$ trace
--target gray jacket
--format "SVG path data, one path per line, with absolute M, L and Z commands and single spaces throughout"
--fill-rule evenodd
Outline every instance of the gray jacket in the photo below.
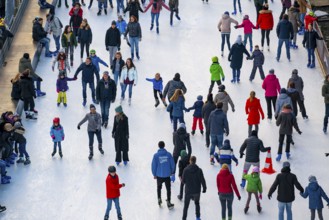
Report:
M 279 133 L 279 134 L 292 135 L 292 128 L 294 127 L 298 133 L 300 130 L 298 126 L 297 121 L 295 116 L 291 110 L 286 110 L 286 109 L 280 113 L 277 119 L 276 124 L 278 126 L 280 126 Z
M 185 95 L 186 91 L 187 93 L 187 90 L 184 83 L 182 81 L 178 80 L 171 80 L 166 84 L 163 95 L 164 99 L 168 94 L 168 99 L 170 99 L 173 95 L 176 89 L 181 89 Z
M 291 108 L 293 106 L 292 103 L 291 98 L 285 93 L 281 93 L 283 94 L 280 94 L 276 102 L 275 112 L 275 116 L 278 116 L 282 109 L 285 104 L 290 104 Z
M 299 76 L 296 74 L 292 74 L 292 75 L 288 82 L 288 86 L 286 87 L 289 87 L 289 85 L 292 81 L 295 85 L 295 88 L 299 93 L 300 98 L 303 102 L 304 100 L 303 90 L 304 86 L 303 79 Z
M 62 29 L 60 25 L 60 21 L 58 17 L 54 17 L 54 19 L 50 21 L 47 21 L 45 25 L 45 28 L 44 28 L 46 32 L 50 32 L 50 31 L 52 32 L 54 36 L 59 37 L 57 36 L 61 36 L 62 32 Z
M 250 136 L 250 137 L 246 139 L 240 148 L 240 155 L 243 155 L 245 150 L 246 150 L 246 157 L 245 161 L 248 162 L 255 162 L 255 163 L 260 161 L 259 154 L 260 156 L 260 151 L 263 152 L 265 152 L 271 149 L 270 147 L 265 148 L 263 145 L 263 142 L 255 136 Z
M 208 120 L 207 129 L 210 133 L 212 135 L 221 135 L 225 133 L 229 134 L 229 125 L 228 123 L 226 114 L 221 110 L 223 109 L 217 109 L 211 112 Z
M 225 92 L 219 92 L 215 97 L 214 102 L 216 103 L 221 102 L 223 103 L 223 107 L 222 109 L 224 113 L 227 113 L 228 111 L 228 105 L 229 103 L 231 107 L 233 112 L 235 111 L 234 103 L 233 102 L 230 97 L 228 93 L 224 91 Z
M 78 125 L 79 126 L 80 126 L 86 122 L 87 120 L 88 122 L 88 129 L 87 127 L 88 132 L 94 132 L 101 129 L 101 116 L 100 114 L 96 112 L 95 114 L 88 113 L 80 122 Z

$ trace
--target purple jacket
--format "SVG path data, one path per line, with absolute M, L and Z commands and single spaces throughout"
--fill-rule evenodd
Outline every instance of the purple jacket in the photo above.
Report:
M 265 91 L 265 97 L 273 97 L 277 96 L 280 91 L 281 88 L 280 85 L 278 78 L 273 74 L 270 74 L 266 76 L 263 82 L 262 87 Z
M 57 79 L 56 88 L 57 88 L 57 92 L 65 92 L 69 89 L 68 88 L 67 82 L 69 81 L 72 81 L 76 79 L 72 78 L 65 77 L 65 78 L 62 79 L 62 78 Z

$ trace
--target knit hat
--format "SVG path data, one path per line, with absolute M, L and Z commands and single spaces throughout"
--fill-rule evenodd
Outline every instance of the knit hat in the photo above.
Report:
M 90 109 L 94 108 L 95 109 L 96 109 L 95 105 L 91 104 L 90 105 Z
M 114 19 L 111 24 L 112 25 L 116 25 L 116 21 Z
M 259 167 L 255 166 L 252 170 L 252 173 L 259 173 Z
M 218 86 L 219 92 L 221 92 L 225 91 L 225 85 L 221 84 L 222 85 Z
M 55 123 L 59 124 L 60 122 L 60 118 L 56 117 L 53 119 L 53 123 L 55 124 Z
M 270 69 L 269 72 L 270 74 L 274 74 L 275 70 L 274 72 L 274 69 Z
M 4 126 L 4 130 L 8 132 L 12 131 L 13 130 L 13 126 L 9 123 L 6 123 Z
M 123 111 L 121 104 L 120 106 L 116 107 L 115 110 L 116 113 L 122 113 Z
M 286 162 L 283 162 L 283 168 L 288 167 L 290 167 L 290 163 L 288 161 L 284 161 Z
M 225 169 L 228 170 L 229 168 L 227 164 L 223 164 L 221 169 Z
M 257 138 L 257 132 L 258 134 L 257 130 L 253 130 L 251 133 L 251 136 L 256 136 Z
M 178 127 L 179 128 L 187 129 L 186 128 L 186 127 L 185 123 L 180 123 Z
M 104 75 L 109 75 L 109 72 L 108 71 L 104 71 L 103 74 Z
M 202 95 L 198 95 L 197 98 L 198 101 L 202 101 L 203 97 Z
M 225 15 L 229 15 L 229 12 L 227 11 L 224 12 Z
M 281 88 L 280 93 L 281 94 L 286 94 L 287 92 L 285 88 Z
M 25 59 L 29 59 L 29 53 L 24 53 L 23 56 Z
M 298 70 L 296 69 L 295 68 L 292 72 L 292 74 L 296 74 L 297 75 L 298 74 Z
M 180 154 L 181 158 L 188 156 L 187 155 L 187 154 L 186 150 L 181 150 Z
M 65 53 L 65 52 L 64 48 L 63 48 L 59 50 L 59 53 Z
M 309 182 L 313 183 L 311 182 L 317 182 L 317 180 L 315 176 L 311 175 L 311 177 L 310 175 L 308 179 L 309 181 Z
M 115 173 L 116 171 L 116 170 L 115 166 L 109 166 L 108 168 L 108 172 L 111 173 Z
M 90 52 L 92 54 L 96 54 L 96 51 L 93 49 L 91 49 Z
M 218 62 L 218 58 L 219 57 L 216 56 L 212 57 L 212 62 Z

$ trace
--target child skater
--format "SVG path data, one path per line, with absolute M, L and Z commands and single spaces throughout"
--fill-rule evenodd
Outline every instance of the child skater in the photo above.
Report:
M 252 51 L 252 56 L 248 57 L 250 58 L 247 57 L 247 60 L 253 60 L 253 66 L 249 79 L 250 83 L 251 82 L 254 80 L 257 69 L 258 68 L 259 70 L 261 79 L 264 80 L 265 78 L 264 72 L 263 70 L 263 66 L 265 59 L 265 58 L 262 51 L 260 50 L 258 45 L 255 45 L 255 48 L 253 52 Z
M 257 205 L 257 211 L 260 213 L 262 209 L 260 204 L 260 200 L 258 199 L 262 199 L 262 184 L 261 180 L 259 176 L 259 169 L 256 165 L 256 167 L 254 167 L 251 174 L 244 174 L 244 177 L 242 177 L 248 181 L 247 185 L 247 189 L 248 195 L 246 206 L 244 210 L 244 211 L 246 215 L 248 211 L 251 198 L 251 195 L 254 194 L 256 199 Z M 259 196 L 258 194 L 259 191 Z
M 188 111 L 193 110 L 194 108 L 193 121 L 192 129 L 191 134 L 193 135 L 195 134 L 196 126 L 197 128 L 197 123 L 199 123 L 200 134 L 201 132 L 202 136 L 204 132 L 203 130 L 202 113 L 202 108 L 204 104 L 203 100 L 202 102 L 203 97 L 200 94 L 197 98 L 197 100 L 192 107 L 188 108 Z
M 57 106 L 60 106 L 60 103 L 63 102 L 64 106 L 67 107 L 67 101 L 66 92 L 68 89 L 68 87 L 67 82 L 70 81 L 76 80 L 76 78 L 69 78 L 66 76 L 64 71 L 60 71 L 56 84 L 56 88 L 58 95 L 57 102 Z
M 252 34 L 252 29 L 257 29 L 257 27 L 249 20 L 249 16 L 248 15 L 244 15 L 243 21 L 242 24 L 235 26 L 235 28 L 239 28 L 243 27 L 244 29 L 244 44 L 246 47 L 247 41 L 248 37 L 249 38 L 250 46 L 250 51 L 251 53 L 253 49 Z
M 120 16 L 119 14 L 118 19 L 116 23 L 116 26 L 119 30 L 121 35 L 124 35 L 125 31 L 126 33 L 127 24 L 125 20 L 123 18 L 121 14 Z
M 229 168 L 230 173 L 232 173 L 232 166 L 231 168 L 232 159 L 236 164 L 237 167 L 238 165 L 238 160 L 235 156 L 233 152 L 233 150 L 230 144 L 230 140 L 226 139 L 224 142 L 223 146 L 219 149 L 218 153 L 215 152 L 214 155 L 215 160 L 220 164 L 221 168 L 223 164 L 227 164 Z
M 182 177 L 184 169 L 189 165 L 189 160 L 190 158 L 186 151 L 187 150 L 181 150 L 180 154 L 181 158 L 179 161 L 179 172 L 178 176 L 179 176 L 181 182 L 180 187 L 180 194 L 176 197 L 180 200 L 182 200 L 183 196 L 184 183 L 182 181 Z
M 155 101 L 155 107 L 157 107 L 160 103 L 158 96 L 158 92 L 159 93 L 160 99 L 164 101 L 162 101 L 165 107 L 167 107 L 167 104 L 165 100 L 163 100 L 162 89 L 163 91 L 163 83 L 162 79 L 160 75 L 160 73 L 156 73 L 155 76 L 155 78 L 146 78 L 146 80 L 152 82 L 153 84 L 153 90 Z
M 60 126 L 60 118 L 57 117 L 53 119 L 53 124 L 50 130 L 50 135 L 54 143 L 54 149 L 53 147 L 52 157 L 56 154 L 57 144 L 59 149 L 59 154 L 61 158 L 63 157 L 61 145 L 61 141 L 63 141 L 65 136 L 64 134 L 64 130 L 62 126 L 61 124 Z
M 59 71 L 64 71 L 66 77 L 67 75 L 67 69 L 68 69 L 70 73 L 70 68 L 67 56 L 66 55 L 64 49 L 61 49 L 58 54 L 54 61 L 53 60 L 52 69 L 53 72 L 55 68 L 54 68 L 56 63 L 57 63 L 57 67 Z
M 114 202 L 117 212 L 117 214 L 118 220 L 122 220 L 122 216 L 119 202 L 120 192 L 120 188 L 125 187 L 125 185 L 124 183 L 120 184 L 118 175 L 116 173 L 116 168 L 113 166 L 109 166 L 108 171 L 109 173 L 106 179 L 106 188 L 107 202 L 107 206 L 104 218 L 104 220 L 108 220 L 112 205 L 112 202 Z

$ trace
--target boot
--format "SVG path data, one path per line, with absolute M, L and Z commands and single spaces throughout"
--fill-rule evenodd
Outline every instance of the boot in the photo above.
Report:
M 85 108 L 86 104 L 86 99 L 84 99 L 82 104 Z
M 15 162 L 18 163 L 24 163 L 25 162 L 23 157 L 21 157 Z
M 174 204 L 172 204 L 168 199 L 167 201 L 167 206 L 169 210 L 172 210 L 174 208 Z
M 161 206 L 162 204 L 162 199 L 160 198 L 158 198 L 158 205 Z
M 1 180 L 1 184 L 9 184 L 10 182 L 11 181 L 7 179 L 2 177 Z
M 286 156 L 288 160 L 289 159 L 291 155 L 290 156 L 290 152 L 286 152 Z
M 107 14 L 107 9 L 104 9 L 104 12 L 106 16 Z
M 104 152 L 102 148 L 102 146 L 103 145 L 99 144 L 98 148 L 101 154 L 104 154 Z
M 65 0 L 65 7 L 68 8 L 69 8 L 69 6 L 67 0 Z
M 160 104 L 159 99 L 154 100 L 156 101 L 155 106 L 156 107 Z
M 290 40 L 289 45 L 292 49 L 293 47 L 293 42 L 291 41 Z
M 194 137 L 195 131 L 196 130 L 193 130 L 192 129 L 191 133 Z
M 30 157 L 27 157 L 24 163 L 24 165 L 29 165 L 31 162 L 29 158 Z
M 59 154 L 62 159 L 63 156 L 62 151 L 59 151 Z
M 56 154 L 56 150 L 54 150 L 51 155 L 52 157 Z
M 236 11 L 234 11 L 230 14 L 235 15 L 236 15 Z
M 157 34 L 159 34 L 159 27 L 157 27 L 156 30 Z
M 177 198 L 181 201 L 182 200 L 182 196 L 180 195 L 178 195 Z
M 323 132 L 326 133 L 327 133 L 327 126 L 324 126 L 323 128 Z
M 310 66 L 310 68 L 315 68 L 315 62 L 313 61 Z
M 174 25 L 173 24 L 172 18 L 170 21 L 170 26 Z
M 72 68 L 73 64 L 73 60 L 70 61 L 70 65 Z
M 110 3 L 110 6 L 113 10 L 113 5 L 114 4 Z
M 104 126 L 104 128 L 107 128 L 108 124 L 108 121 L 105 121 Z
M 136 56 L 139 61 L 140 58 L 138 51 L 137 53 L 136 51 Z
M 240 183 L 241 188 L 244 188 L 246 183 L 246 180 L 244 179 L 242 179 L 241 185 Z
M 298 45 L 297 47 L 296 43 L 293 43 L 293 49 L 298 49 Z
M 67 104 L 66 103 L 62 104 L 65 106 L 63 107 L 67 107 Z
M 163 101 L 162 101 L 164 106 L 167 107 L 167 104 L 165 100 Z
M 210 164 L 213 165 L 215 164 L 214 158 L 213 154 L 210 159 Z
M 6 209 L 6 207 L 5 206 L 1 206 L 0 204 L 0 213 L 5 211 Z
M 128 162 L 129 161 L 123 161 L 124 165 L 127 166 Z
M 202 130 L 200 130 L 201 135 L 205 134 L 204 133 L 204 131 Z
M 244 210 L 244 212 L 246 215 L 249 209 L 249 207 L 245 207 Z
M 277 160 L 279 162 L 281 159 L 282 154 L 278 154 L 276 158 L 276 162 Z
M 311 61 L 308 61 L 307 66 L 307 68 L 310 68 L 311 63 L 309 62 Z
M 118 216 L 118 220 L 122 220 L 122 215 L 120 213 Z
M 231 83 L 235 83 L 236 82 L 236 78 L 234 77 L 231 81 Z
M 82 1 L 81 5 L 82 4 L 83 6 L 87 6 L 86 5 L 83 0 Z
M 150 30 L 153 30 L 154 25 L 152 24 L 151 23 Z
M 262 209 L 263 208 L 259 205 L 257 205 L 257 211 L 260 213 Z
M 36 90 L 37 96 L 37 97 L 41 97 L 46 95 L 46 93 L 45 93 L 40 90 Z
M 109 218 L 108 214 L 107 216 L 106 214 L 104 217 L 104 220 L 108 220 Z
M 59 0 L 58 7 L 59 9 L 61 6 L 61 0 Z
M 178 20 L 182 20 L 181 19 L 177 13 L 176 15 L 175 15 Z
M 90 161 L 93 157 L 93 146 L 89 146 L 90 152 L 88 158 Z
M 99 17 L 101 14 L 101 10 L 99 10 L 97 14 Z
M 134 60 L 134 55 L 135 54 L 131 53 L 131 59 Z

